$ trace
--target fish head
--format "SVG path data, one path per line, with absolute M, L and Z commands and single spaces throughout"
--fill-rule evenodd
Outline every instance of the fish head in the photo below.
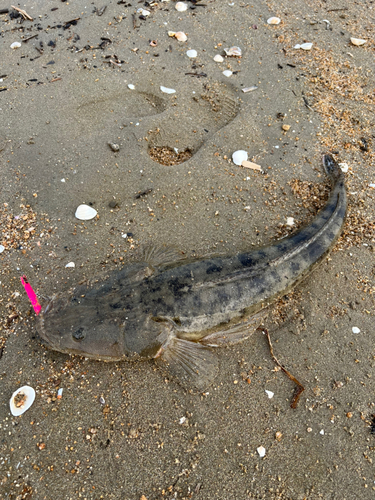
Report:
M 148 359 L 156 357 L 171 328 L 168 323 L 155 322 L 151 317 L 137 310 L 131 313 L 121 310 L 116 314 L 103 308 L 99 309 L 97 303 L 84 300 L 80 301 L 73 295 L 60 297 L 56 296 L 49 300 L 42 302 L 42 309 L 37 320 L 37 330 L 44 343 L 50 348 L 60 352 L 79 355 L 85 357 L 110 361 L 115 361 L 125 359 Z

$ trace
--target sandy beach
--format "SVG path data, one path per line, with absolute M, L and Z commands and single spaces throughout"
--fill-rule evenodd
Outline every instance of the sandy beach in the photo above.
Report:
M 235 500 L 336 500 L 373 499 L 375 494 L 374 303 L 375 279 L 375 115 L 374 40 L 375 4 L 364 2 L 198 0 L 184 2 L 187 10 L 177 11 L 175 1 L 106 0 L 99 4 L 77 0 L 42 0 L 10 5 L 2 0 L 0 11 L 0 498 L 8 500 L 170 500 L 174 499 Z M 329 181 L 322 168 L 322 154 L 331 153 L 345 172 L 349 208 L 343 233 L 330 254 L 299 286 L 276 302 L 265 322 L 277 358 L 305 387 L 296 408 L 290 408 L 296 386 L 273 360 L 265 334 L 258 330 L 245 342 L 215 350 L 221 368 L 214 382 L 204 393 L 186 389 L 151 361 L 106 363 L 55 352 L 43 346 L 35 328 L 35 315 L 19 278 L 25 274 L 40 298 L 66 293 L 72 287 L 137 261 L 146 245 L 171 245 L 188 258 L 228 255 L 266 245 L 308 223 L 328 199 Z M 34 405 L 21 416 L 11 416 L 9 402 L 12 393 L 25 384 L 36 390 Z M 262 171 L 234 164 L 231 154 L 242 149 Z M 79 221 L 74 214 L 81 203 L 97 210 L 93 220 Z

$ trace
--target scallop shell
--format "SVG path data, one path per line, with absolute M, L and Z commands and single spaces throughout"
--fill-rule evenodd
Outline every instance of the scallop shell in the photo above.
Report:
M 365 44 L 367 40 L 355 38 L 351 37 L 350 40 L 353 45 L 360 46 Z
M 236 46 L 234 46 L 230 48 L 224 48 L 224 50 L 227 56 L 237 57 L 241 57 L 242 53 L 241 48 Z
M 267 22 L 270 25 L 276 25 L 280 24 L 281 20 L 280 18 L 276 17 L 272 17 L 268 19 Z
M 29 409 L 32 405 L 35 399 L 35 391 L 32 387 L 28 386 L 23 386 L 17 390 L 13 393 L 10 399 L 10 410 L 13 416 L 20 416 Z
M 248 160 L 248 154 L 246 151 L 242 150 L 238 150 L 233 153 L 232 158 L 233 162 L 237 165 L 242 165 L 242 162 Z
M 187 41 L 187 35 L 183 32 L 179 32 L 181 31 L 177 32 L 176 31 L 175 35 L 174 35 L 177 40 L 183 42 Z
M 187 10 L 188 6 L 183 2 L 177 2 L 175 6 L 175 9 L 180 12 L 183 12 Z
M 195 50 L 188 50 L 186 53 L 186 55 L 190 58 L 196 58 L 197 56 L 197 51 Z
M 171 94 L 176 93 L 176 90 L 171 88 L 163 87 L 165 86 L 160 86 L 160 90 L 164 93 Z
M 77 207 L 75 214 L 75 217 L 80 220 L 90 220 L 94 218 L 97 214 L 97 211 L 93 208 L 87 205 L 83 204 L 82 204 Z

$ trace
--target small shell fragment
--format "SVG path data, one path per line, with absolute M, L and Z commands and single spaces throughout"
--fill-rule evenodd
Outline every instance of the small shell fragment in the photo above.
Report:
M 250 87 L 246 87 L 242 89 L 242 92 L 246 93 L 251 92 L 258 89 L 258 87 L 256 86 L 252 86 Z
M 294 218 L 292 217 L 288 217 L 287 220 L 286 225 L 291 226 L 295 225 L 294 224 Z
M 21 47 L 21 43 L 17 42 L 13 42 L 10 46 L 10 48 L 15 49 L 19 48 Z
M 167 36 L 174 37 L 179 41 L 183 42 L 187 41 L 187 35 L 183 32 L 180 31 L 178 32 L 169 31 Z
M 163 87 L 165 86 L 160 86 L 160 90 L 164 93 L 171 94 L 176 93 L 176 90 L 171 88 Z
M 29 409 L 32 405 L 35 399 L 35 391 L 32 387 L 28 386 L 23 386 L 13 393 L 10 399 L 10 410 L 13 416 L 20 416 Z
M 128 84 L 128 87 L 130 90 L 134 90 L 135 89 L 135 85 L 131 84 Z
M 5 248 L 3 245 L 0 245 L 0 253 L 4 252 Z
M 311 50 L 311 49 L 313 45 L 312 43 L 305 43 L 301 44 L 298 44 L 294 46 L 294 49 L 301 49 L 306 51 Z
M 225 70 L 224 72 L 223 70 L 223 75 L 227 77 L 230 77 L 233 73 L 233 72 L 229 70 Z
M 90 220 L 94 218 L 97 214 L 97 211 L 93 208 L 87 205 L 83 204 L 82 204 L 77 207 L 75 214 L 75 217 L 80 220 Z
M 227 56 L 234 57 L 241 57 L 242 53 L 240 47 L 234 46 L 230 48 L 224 48 L 224 50 Z
M 57 399 L 62 399 L 63 389 L 64 388 L 59 388 L 57 394 Z
M 242 167 L 251 169 L 256 170 L 262 172 L 263 172 L 263 170 L 261 166 L 255 163 L 248 161 L 244 160 L 241 165 Z
M 282 126 L 282 130 L 287 131 L 289 131 L 290 130 L 291 126 L 287 124 L 283 124 Z
M 183 2 L 177 2 L 175 6 L 175 9 L 180 12 L 183 12 L 187 10 L 188 6 Z
M 267 24 L 272 25 L 276 25 L 280 24 L 281 20 L 280 18 L 276 17 L 271 17 L 267 20 Z
M 272 391 L 266 390 L 265 391 L 269 399 L 272 399 L 273 398 L 274 394 Z
M 224 61 L 224 59 L 221 55 L 217 54 L 218 55 L 215 55 L 213 59 L 215 60 L 213 61 L 220 63 Z
M 145 17 L 146 17 L 150 15 L 150 11 L 147 10 L 142 8 L 140 8 L 137 10 L 137 14 L 139 14 Z
M 257 451 L 260 457 L 263 458 L 265 456 L 266 452 L 265 448 L 262 446 L 261 446 L 257 448 Z
M 351 37 L 350 40 L 353 45 L 358 46 L 364 45 L 367 41 L 367 40 Z
M 192 49 L 193 50 L 188 50 L 186 53 L 186 55 L 190 58 L 196 58 L 197 56 L 197 51 Z
M 119 150 L 120 149 L 118 144 L 112 143 L 110 142 L 108 143 L 109 147 L 113 150 L 111 151 L 118 152 Z
M 232 158 L 233 162 L 237 165 L 242 165 L 243 162 L 248 160 L 248 155 L 247 151 L 241 150 L 237 150 L 232 154 Z
M 347 163 L 339 163 L 339 165 L 341 169 L 344 173 L 348 172 L 349 167 Z
M 357 334 L 360 333 L 360 329 L 357 327 L 352 327 L 352 330 L 353 334 Z
M 64 266 L 66 267 L 64 268 L 75 268 L 75 264 L 74 262 L 70 262 Z

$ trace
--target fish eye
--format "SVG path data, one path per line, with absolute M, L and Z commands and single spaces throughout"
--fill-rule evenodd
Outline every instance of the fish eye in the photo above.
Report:
M 80 342 L 84 339 L 86 335 L 84 331 L 84 328 L 80 327 L 80 328 L 76 330 L 76 331 L 72 333 L 73 340 L 77 341 L 75 342 Z

